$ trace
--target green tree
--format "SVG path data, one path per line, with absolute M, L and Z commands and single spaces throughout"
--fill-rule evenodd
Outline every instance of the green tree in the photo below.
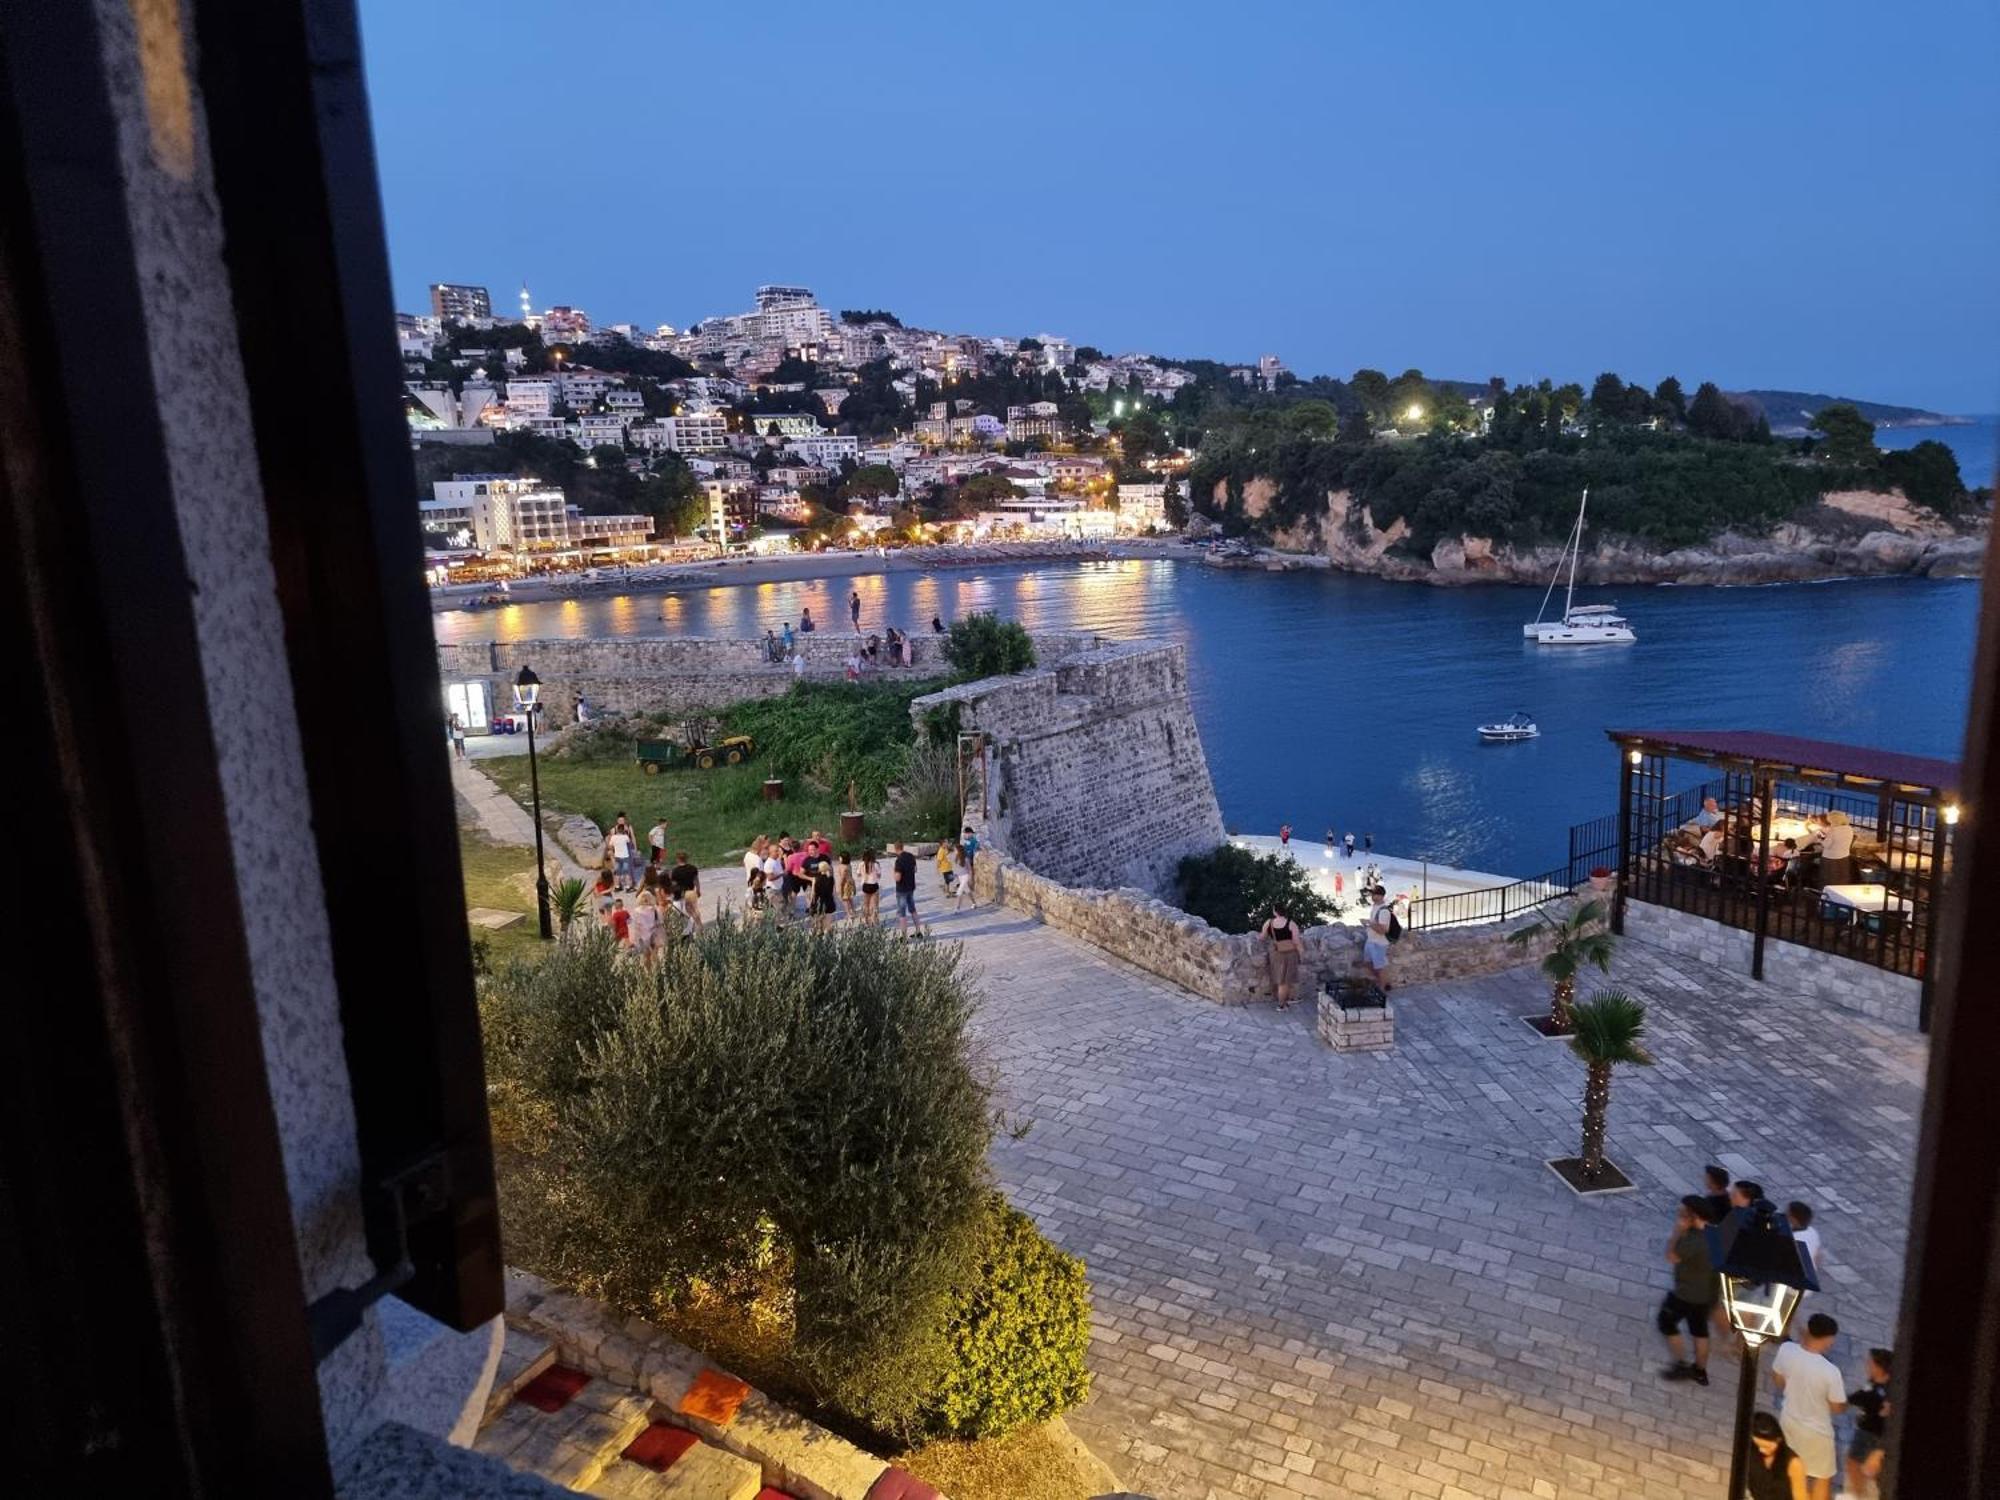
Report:
M 1884 477 L 1914 503 L 1925 506 L 1945 516 L 1952 516 L 1964 509 L 1970 498 L 1962 479 L 1956 456 L 1948 446 L 1935 440 L 1924 440 L 1905 450 L 1890 450 L 1880 456 L 1880 466 Z
M 1547 944 L 1540 968 L 1552 981 L 1551 1010 L 1543 1029 L 1547 1035 L 1567 1035 L 1572 1031 L 1575 982 L 1585 965 L 1592 964 L 1608 974 L 1616 939 L 1603 925 L 1605 911 L 1602 903 L 1592 900 L 1571 906 L 1558 920 L 1538 911 L 1535 921 L 1509 935 L 1509 943 L 1524 950 Z
M 1852 403 L 1834 402 L 1823 407 L 1812 417 L 1809 427 L 1822 436 L 1827 457 L 1837 463 L 1856 464 L 1868 461 L 1874 454 L 1874 426 Z
M 1364 368 L 1355 371 L 1346 384 L 1360 403 L 1374 425 L 1382 425 L 1390 414 L 1391 392 L 1389 378 L 1379 370 Z
M 958 486 L 958 498 L 968 512 L 991 508 L 1003 500 L 1018 498 L 1024 493 L 1015 483 L 1000 474 L 976 474 Z
M 1713 382 L 1702 382 L 1687 409 L 1687 428 L 1698 435 L 1715 439 L 1740 441 L 1748 435 L 1748 424 L 1742 409 L 1725 397 Z
M 1184 529 L 1189 519 L 1188 506 L 1178 477 L 1171 477 L 1166 481 L 1162 498 L 1164 518 L 1167 524 L 1175 530 Z
M 1676 377 L 1668 376 L 1661 381 L 1653 392 L 1653 404 L 1658 414 L 1676 424 L 1685 424 L 1687 417 L 1687 403 L 1681 384 Z
M 1264 854 L 1226 843 L 1205 854 L 1183 857 L 1175 873 L 1180 908 L 1225 933 L 1253 933 L 1280 907 L 1301 926 L 1317 926 L 1329 921 L 1337 909 L 1333 902 L 1320 894 L 1305 870 L 1295 861 L 1272 854 Z
M 896 495 L 900 489 L 900 481 L 894 469 L 888 465 L 874 464 L 860 467 L 844 481 L 839 490 L 840 497 L 845 500 L 877 500 Z
M 1612 422 L 1624 420 L 1626 383 L 1616 373 L 1607 371 L 1598 376 L 1589 393 L 1588 402 L 1598 420 Z
M 1579 1175 L 1588 1183 L 1602 1176 L 1612 1075 L 1615 1065 L 1652 1065 L 1653 1059 L 1641 1042 L 1645 1027 L 1645 1006 L 1622 993 L 1606 990 L 1574 1010 L 1570 1049 L 1587 1067 Z

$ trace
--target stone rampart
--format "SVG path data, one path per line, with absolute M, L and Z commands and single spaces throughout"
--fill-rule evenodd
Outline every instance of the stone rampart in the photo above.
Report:
M 1229 935 L 1141 890 L 1088 888 L 1066 885 L 1025 867 L 1019 860 L 987 850 L 975 860 L 975 892 L 979 899 L 1017 909 L 1202 997 L 1225 1003 L 1245 1003 L 1273 998 L 1265 944 L 1255 935 Z M 1524 917 L 1507 922 L 1409 932 L 1392 948 L 1390 982 L 1396 988 L 1493 973 L 1539 960 L 1540 951 L 1513 946 L 1509 936 L 1534 918 Z M 1301 998 L 1335 975 L 1361 974 L 1361 927 L 1329 924 L 1302 933 Z
M 770 663 L 762 637 L 620 637 L 616 638 L 545 638 L 506 642 L 439 643 L 437 650 L 440 675 L 445 682 L 484 681 L 495 712 L 511 707 L 513 679 L 522 666 L 531 666 L 540 679 L 550 724 L 570 723 L 579 694 L 595 709 L 620 713 L 709 711 L 735 702 L 783 694 L 798 677 L 790 663 Z M 795 637 L 795 653 L 804 663 L 803 677 L 815 681 L 840 681 L 858 640 L 854 633 L 825 630 Z M 874 681 L 941 676 L 950 670 L 941 657 L 941 636 L 911 636 L 913 666 L 872 666 L 865 675 Z M 1034 637 L 1039 659 L 1056 662 L 1101 644 L 1101 637 L 1081 632 L 1043 632 Z
M 1225 831 L 1187 692 L 1185 651 L 1177 645 L 1133 643 L 1104 646 L 1050 659 L 1029 674 L 980 680 L 916 700 L 912 713 L 956 706 L 962 730 L 984 734 L 989 842 L 1049 879 L 1078 886 L 1164 888 L 1181 856 L 1209 851 L 1224 841 Z

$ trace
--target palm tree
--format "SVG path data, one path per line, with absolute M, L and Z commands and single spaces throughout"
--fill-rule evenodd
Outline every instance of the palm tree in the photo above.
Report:
M 1544 1028 L 1548 1035 L 1568 1035 L 1571 1031 L 1576 978 L 1588 963 L 1607 973 L 1617 940 L 1602 924 L 1605 912 L 1602 902 L 1591 900 L 1572 906 L 1559 921 L 1538 912 L 1536 922 L 1509 935 L 1509 943 L 1525 949 L 1546 941 L 1549 945 L 1540 967 L 1552 981 L 1551 1011 Z
M 1645 1025 L 1645 1006 L 1619 991 L 1602 991 L 1574 1010 L 1570 1048 L 1588 1067 L 1584 1101 L 1580 1174 L 1585 1181 L 1594 1181 L 1602 1172 L 1612 1070 L 1616 1064 L 1651 1065 L 1653 1060 L 1640 1041 Z

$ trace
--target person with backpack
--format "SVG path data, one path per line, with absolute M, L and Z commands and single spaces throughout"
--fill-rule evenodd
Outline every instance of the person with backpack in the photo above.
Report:
M 1364 964 L 1369 968 L 1377 986 L 1386 997 L 1391 987 L 1388 982 L 1389 944 L 1400 940 L 1403 929 L 1383 886 L 1375 883 L 1368 892 L 1371 903 L 1362 955 Z

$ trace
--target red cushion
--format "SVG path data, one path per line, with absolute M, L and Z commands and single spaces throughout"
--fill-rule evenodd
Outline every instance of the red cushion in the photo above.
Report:
M 656 1421 L 647 1427 L 622 1453 L 623 1458 L 657 1472 L 663 1472 L 700 1441 L 698 1436 L 688 1429 L 669 1423 Z
M 546 1413 L 554 1413 L 566 1406 L 589 1382 L 590 1376 L 584 1371 L 561 1364 L 553 1364 L 535 1377 L 518 1391 L 515 1399 L 530 1405 Z

